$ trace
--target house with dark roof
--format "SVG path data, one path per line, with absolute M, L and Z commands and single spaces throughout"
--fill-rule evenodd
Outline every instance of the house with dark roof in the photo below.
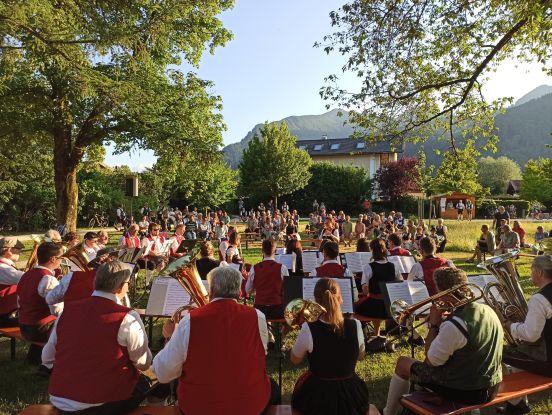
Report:
M 522 180 L 510 180 L 509 184 L 508 185 L 506 193 L 513 196 L 516 196 L 520 194 L 522 184 Z
M 399 152 L 403 153 L 404 147 L 393 148 L 392 144 L 388 141 L 381 141 L 374 143 L 369 143 L 362 139 L 342 138 L 328 138 L 323 135 L 321 139 L 313 140 L 305 140 L 297 141 L 296 146 L 308 152 L 313 161 L 327 161 L 342 166 L 351 166 L 363 168 L 368 173 L 370 178 L 372 178 L 381 165 L 391 161 L 396 161 Z

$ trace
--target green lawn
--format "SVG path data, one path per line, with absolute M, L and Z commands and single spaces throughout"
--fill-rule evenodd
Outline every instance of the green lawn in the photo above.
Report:
M 0 343 L 0 414 L 15 414 L 27 405 L 34 403 L 47 402 L 47 381 L 37 376 L 35 368 L 27 366 L 24 362 L 26 346 L 18 344 L 17 359 L 14 363 L 9 360 L 9 342 L 2 339 Z M 367 383 L 370 391 L 372 403 L 379 407 L 384 405 L 387 394 L 389 379 L 393 371 L 398 355 L 409 355 L 410 349 L 401 346 L 395 353 L 384 353 L 368 355 L 365 359 L 357 364 L 357 372 Z M 482 221 L 475 221 L 471 223 L 449 222 L 449 249 L 444 256 L 454 261 L 457 266 L 463 269 L 469 274 L 478 274 L 482 271 L 472 264 L 464 262 L 471 254 L 475 239 L 479 236 L 479 229 L 482 223 L 491 223 Z M 306 366 L 294 367 L 286 357 L 283 364 L 283 401 L 288 404 L 295 381 Z M 531 413 L 544 415 L 552 413 L 552 393 L 546 392 L 534 395 L 530 399 L 533 409 Z M 531 259 L 523 257 L 517 262 L 522 281 L 522 285 L 528 297 L 534 291 L 529 278 Z M 267 357 L 267 370 L 274 379 L 278 380 L 278 353 L 272 350 Z M 256 263 L 261 257 L 258 242 L 243 252 L 246 262 Z M 537 223 L 523 222 L 522 225 L 527 233 L 526 242 L 531 243 Z M 293 342 L 293 333 L 284 341 L 288 351 Z M 152 349 L 159 349 L 159 334 L 152 345 Z M 28 241 L 23 259 L 28 255 L 32 242 Z M 418 358 L 423 359 L 423 348 L 418 348 L 416 352 Z M 113 233 L 112 243 L 116 243 L 120 235 Z M 481 411 L 485 414 L 494 414 L 494 409 Z M 552 229 L 552 223 L 544 225 L 546 230 Z M 158 334 L 159 325 L 155 329 Z

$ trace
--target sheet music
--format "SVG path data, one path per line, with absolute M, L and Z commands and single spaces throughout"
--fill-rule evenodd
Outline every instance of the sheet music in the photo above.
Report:
M 390 303 L 396 300 L 403 300 L 411 305 L 419 302 L 429 297 L 429 294 L 425 285 L 423 282 L 411 281 L 403 281 L 405 282 L 391 283 L 386 284 L 387 292 L 389 296 Z M 427 312 L 431 305 L 429 303 L 427 307 L 423 307 L 415 312 L 415 314 L 422 314 Z
M 243 264 L 229 263 L 227 263 L 228 266 L 233 268 L 241 272 Z
M 276 252 L 275 253 L 276 255 L 280 255 L 285 254 L 285 248 L 276 248 Z
M 351 272 L 355 273 L 362 272 L 365 265 L 366 265 L 371 261 L 372 257 L 372 252 L 351 252 L 344 254 L 347 265 L 347 267 Z
M 160 254 L 165 254 L 167 253 L 174 242 L 175 240 L 174 238 L 170 238 L 170 239 L 164 241 L 160 251 Z
M 190 300 L 190 296 L 184 289 L 176 279 L 169 277 L 158 277 L 153 282 L 146 310 L 146 315 L 158 315 L 171 316 L 178 307 L 188 304 Z
M 319 252 L 317 251 L 303 251 L 302 254 L 303 271 L 306 273 L 312 273 L 313 270 L 317 267 L 318 267 L 321 262 L 322 262 L 320 257 L 319 259 Z
M 478 286 L 484 291 L 488 283 L 497 283 L 498 281 L 496 277 L 491 274 L 486 275 L 482 275 L 470 276 L 468 278 L 469 282 L 474 284 Z M 503 302 L 505 301 L 496 288 L 492 288 L 490 291 L 498 300 Z M 485 300 L 482 298 L 476 301 L 479 303 L 486 304 Z M 481 293 L 475 292 L 476 295 L 479 295 Z
M 387 258 L 389 262 L 393 263 L 399 270 L 400 274 L 406 274 L 410 272 L 413 266 L 416 262 L 414 257 L 410 256 L 388 256 Z
M 354 313 L 353 302 L 353 295 L 352 291 L 351 278 L 331 278 L 339 284 L 341 290 L 343 301 L 341 305 L 341 311 L 344 313 Z M 315 301 L 314 296 L 314 288 L 316 284 L 321 278 L 303 278 L 303 299 L 313 301 Z
M 275 256 L 275 261 L 283 265 L 289 270 L 295 271 L 295 265 L 294 258 L 292 254 L 280 254 Z

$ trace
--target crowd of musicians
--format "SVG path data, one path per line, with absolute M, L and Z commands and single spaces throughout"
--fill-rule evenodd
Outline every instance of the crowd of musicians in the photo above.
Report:
M 80 242 L 78 235 L 65 235 L 64 240 L 54 231 L 49 231 L 36 247 L 36 262 L 24 272 L 15 268 L 24 245 L 16 238 L 0 238 L 0 326 L 19 325 L 23 337 L 31 343 L 27 359 L 50 377 L 48 390 L 52 404 L 63 414 L 122 414 L 144 401 L 163 403 L 171 383 L 175 383 L 178 405 L 184 414 L 259 414 L 280 400 L 277 384 L 266 375 L 265 359 L 275 327 L 270 321 L 284 318 L 283 281 L 286 276 L 303 276 L 301 241 L 288 236 L 284 252 L 294 255 L 294 266 L 291 270 L 275 260 L 276 242 L 271 237 L 262 241 L 263 260 L 249 268 L 228 266 L 244 263 L 240 250 L 240 233 L 230 225 L 216 248 L 209 240 L 201 241 L 197 267 L 202 279 L 208 280 L 210 302 L 185 314 L 181 320 L 167 320 L 163 328 L 165 346 L 153 359 L 144 325 L 138 313 L 129 307 L 127 294 L 133 270 L 118 259 L 119 249 L 107 247 L 108 234 L 88 232 Z M 303 414 L 377 414 L 381 412 L 369 403 L 369 385 L 355 373 L 356 362 L 364 358 L 366 341 L 362 324 L 351 315 L 342 314 L 343 294 L 334 278 L 354 278 L 356 314 L 381 320 L 389 319 L 380 284 L 404 279 L 423 281 L 431 296 L 468 282 L 466 274 L 436 253 L 446 244 L 446 229 L 441 230 L 443 238 L 427 236 L 405 239 L 411 224 L 402 222 L 403 233 L 396 226 L 397 214 L 389 215 L 389 226 L 373 226 L 379 215 L 371 216 L 369 229 L 361 217 L 353 229 L 347 216 L 339 223 L 331 214 L 321 221 L 318 212 L 311 215 L 310 228 L 319 231 L 322 262 L 308 275 L 318 277 L 313 298 L 324 309 L 317 321 L 303 323 L 288 359 L 295 364 L 308 360 L 308 370 L 297 379 L 292 396 L 292 406 Z M 524 370 L 552 377 L 552 256 L 540 255 L 533 259 L 530 278 L 539 291 L 529 299 L 526 321 L 515 322 L 502 319 L 487 305 L 472 301 L 449 312 L 432 305 L 426 322 L 425 361 L 400 356 L 392 374 L 383 415 L 397 414 L 400 400 L 413 382 L 456 402 L 475 404 L 488 402 L 496 395 L 504 370 Z M 187 237 L 185 223 L 177 224 L 170 239 L 161 234 L 162 227 L 152 221 L 141 239 L 139 225 L 130 225 L 118 244 L 125 249 L 145 248 L 137 262 L 144 268 L 163 267 L 165 261 L 181 257 L 180 245 Z M 339 262 L 339 241 L 348 241 L 355 235 L 357 252 L 371 252 L 372 260 L 356 275 Z M 532 343 L 541 340 L 538 354 L 507 353 L 503 347 L 504 331 L 517 341 Z M 68 247 L 83 252 L 90 261 L 86 270 L 75 267 L 65 275 L 59 275 Z M 421 258 L 407 274 L 401 274 L 388 257 L 411 255 L 407 244 L 414 241 Z M 526 401 L 509 402 L 503 411 L 510 414 L 528 413 Z M 143 372 L 151 367 L 159 383 L 153 387 Z M 240 299 L 254 294 L 254 308 L 241 304 Z M 460 290 L 452 301 L 470 293 Z M 366 238 L 377 229 L 379 238 Z M 376 337 L 382 329 L 375 323 Z

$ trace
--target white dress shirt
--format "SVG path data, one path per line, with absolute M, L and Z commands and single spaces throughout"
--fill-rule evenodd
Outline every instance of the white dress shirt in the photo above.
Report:
M 409 281 L 424 281 L 424 277 L 423 270 L 421 263 L 417 262 L 412 266 L 412 267 L 407 279 Z M 452 261 L 448 260 L 447 261 L 447 265 L 452 268 L 456 268 L 455 267 Z
M 510 329 L 511 334 L 515 339 L 522 340 L 529 342 L 536 342 L 541 336 L 547 319 L 552 318 L 552 305 L 542 294 L 538 293 L 531 297 L 528 303 L 528 311 L 524 323 L 512 323 Z
M 58 285 L 48 292 L 45 298 L 47 304 L 52 305 L 62 302 L 67 291 L 73 275 L 73 272 L 69 272 L 60 280 Z
M 254 269 L 256 268 L 253 266 L 250 271 L 248 277 L 245 288 L 247 294 L 250 294 L 253 290 L 253 283 L 255 276 Z M 281 268 L 281 277 L 283 281 L 284 277 L 289 275 L 289 272 L 286 266 L 282 265 Z M 265 261 L 275 261 L 274 257 L 268 257 L 263 259 L 263 263 Z
M 15 263 L 11 260 L 7 258 L 0 258 L 0 285 L 13 285 L 18 283 L 21 277 L 25 273 L 22 271 L 20 271 L 15 268 Z
M 439 327 L 439 332 L 432 342 L 426 356 L 432 366 L 441 366 L 445 364 L 455 351 L 461 349 L 467 344 L 467 340 L 463 333 L 451 321 L 443 321 Z M 467 326 L 463 320 L 456 316 L 452 318 L 459 323 L 467 331 Z
M 362 274 L 361 285 L 368 285 L 370 280 L 371 279 L 373 275 L 372 268 L 369 263 L 368 265 L 363 266 L 363 270 Z M 394 266 L 395 270 L 395 276 L 398 281 L 402 280 L 402 276 L 400 272 L 399 271 L 398 267 Z M 373 261 L 379 264 L 384 264 L 388 263 L 388 262 L 389 261 L 386 259 L 382 260 Z
M 170 340 L 160 352 L 155 357 L 153 361 L 153 369 L 160 383 L 166 383 L 181 376 L 182 371 L 182 367 L 186 360 L 188 351 L 190 332 L 190 324 L 191 322 L 189 313 L 187 313 L 177 326 Z M 268 330 L 265 315 L 255 308 L 258 320 L 258 328 L 261 340 L 266 354 L 267 350 L 268 336 Z M 223 298 L 214 298 L 211 302 L 222 300 L 226 300 Z
M 48 268 L 38 265 L 34 267 L 36 268 L 43 269 L 48 271 L 47 275 L 43 276 L 38 285 L 38 294 L 45 299 L 46 299 L 47 294 L 60 284 L 55 276 L 54 272 Z M 63 310 L 64 302 L 60 302 L 55 304 L 49 304 L 50 312 L 54 315 L 59 316 Z
M 139 370 L 146 370 L 151 366 L 152 356 L 148 346 L 148 340 L 144 326 L 140 317 L 135 310 L 131 310 L 125 316 L 120 326 L 117 336 L 117 341 L 120 346 L 127 348 L 129 358 L 135 367 Z M 42 353 L 42 363 L 49 367 L 55 364 L 55 360 L 57 340 L 57 327 L 58 319 L 55 323 L 47 343 L 44 347 Z M 80 402 L 50 395 L 50 402 L 57 408 L 63 411 L 76 411 L 100 405 Z M 99 291 L 94 291 L 91 295 L 109 299 L 119 304 L 121 304 L 115 294 Z
M 300 331 L 292 350 L 293 355 L 299 358 L 303 359 L 307 353 L 312 353 L 313 349 L 313 341 L 312 334 L 308 325 L 308 323 L 303 323 Z M 357 336 L 359 348 L 359 352 L 362 353 L 365 351 L 365 347 L 364 336 L 361 324 L 359 320 L 353 319 L 356 323 L 357 329 Z M 320 320 L 322 322 L 328 324 L 326 321 Z

